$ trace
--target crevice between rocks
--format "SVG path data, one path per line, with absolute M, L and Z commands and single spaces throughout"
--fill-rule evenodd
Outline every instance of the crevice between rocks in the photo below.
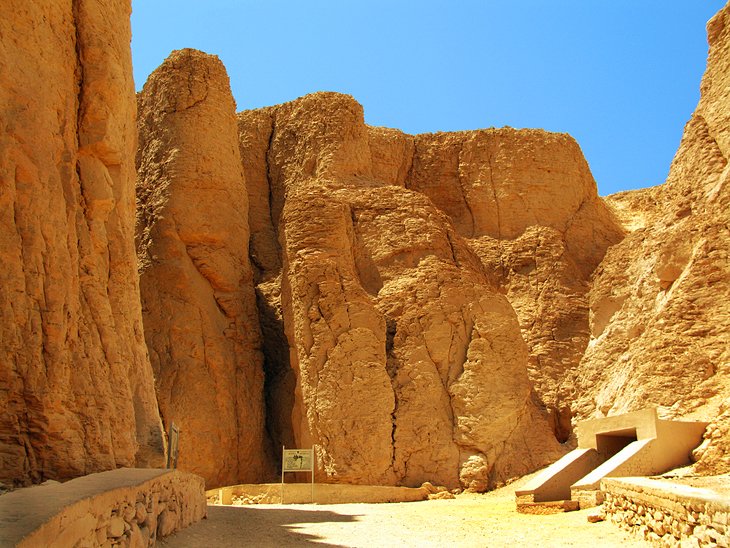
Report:
M 457 181 L 460 191 L 460 195 L 465 207 L 469 214 L 471 226 L 470 235 L 467 237 L 472 238 L 476 236 L 476 225 L 475 216 L 468 199 L 466 190 L 461 171 L 463 148 L 464 150 L 464 142 L 462 141 L 459 145 L 459 150 L 457 156 L 457 168 L 456 166 Z M 490 176 L 491 174 L 491 165 L 490 167 Z
M 400 363 L 394 351 L 395 341 L 395 337 L 397 333 L 397 319 L 385 317 L 386 327 L 386 340 L 385 344 L 386 366 L 386 371 L 389 377 L 394 398 L 394 407 L 391 416 L 392 427 L 391 434 L 391 469 L 395 471 L 396 457 L 396 445 L 397 415 L 399 406 L 399 402 L 397 384 L 397 374 Z

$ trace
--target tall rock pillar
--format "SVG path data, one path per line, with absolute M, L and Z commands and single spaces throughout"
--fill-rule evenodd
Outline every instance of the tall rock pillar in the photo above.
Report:
M 179 467 L 203 475 L 209 487 L 264 480 L 269 466 L 265 451 L 263 385 L 263 354 L 249 254 L 248 200 L 238 145 L 234 102 L 225 68 L 217 57 L 188 49 L 175 52 L 151 75 L 139 97 L 138 251 L 141 267 L 141 287 L 146 340 L 157 379 L 161 411 L 166 424 L 174 420 L 181 428 Z

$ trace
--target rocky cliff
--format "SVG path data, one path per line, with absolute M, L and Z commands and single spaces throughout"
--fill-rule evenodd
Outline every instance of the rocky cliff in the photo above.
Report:
M 614 414 L 656 404 L 664 416 L 717 420 L 708 428 L 707 441 L 697 454 L 699 470 L 716 473 L 730 470 L 730 446 L 727 441 L 730 425 L 730 345 L 730 275 L 729 248 L 730 189 L 728 160 L 730 149 L 730 6 L 726 6 L 708 24 L 709 58 L 701 86 L 701 100 L 688 123 L 666 183 L 656 188 L 627 192 L 608 199 L 630 232 L 624 241 L 610 249 L 598 269 L 590 290 L 590 318 L 591 340 L 577 372 L 574 411 L 579 418 Z
M 288 103 L 237 114 L 224 67 L 217 58 L 192 50 L 175 51 L 150 78 L 139 98 L 138 128 L 131 72 L 129 0 L 82 0 L 40 3 L 11 0 L 0 23 L 0 207 L 0 481 L 20 483 L 63 478 L 120 466 L 161 465 L 164 445 L 157 399 L 165 421 L 181 425 L 180 466 L 204 475 L 209 486 L 269 479 L 280 447 L 317 445 L 320 481 L 416 485 L 426 481 L 483 491 L 557 459 L 575 421 L 658 404 L 662 416 L 714 419 L 696 456 L 701 473 L 730 472 L 729 328 L 730 298 L 728 158 L 730 143 L 730 6 L 708 23 L 710 51 L 701 97 L 664 185 L 600 199 L 581 150 L 569 135 L 507 128 L 419 135 L 365 125 L 361 106 L 347 95 L 319 92 Z M 135 235 L 135 150 L 139 170 Z
M 0 22 L 0 120 L 0 360 L 0 481 L 22 483 L 50 478 L 61 479 L 120 466 L 155 465 L 162 463 L 163 443 L 152 374 L 143 337 L 134 245 L 134 156 L 136 144 L 134 87 L 132 82 L 128 0 L 92 0 L 37 2 L 11 0 L 5 4 Z
M 283 105 L 239 114 L 239 138 L 251 205 L 251 253 L 256 270 L 261 320 L 272 341 L 264 346 L 271 431 L 282 441 L 319 445 L 326 475 L 340 481 L 417 483 L 426 480 L 483 489 L 545 463 L 559 454 L 557 440 L 570 434 L 569 390 L 563 379 L 576 366 L 588 341 L 587 281 L 608 247 L 624 235 L 615 218 L 597 195 L 595 185 L 579 148 L 570 137 L 541 131 L 508 129 L 414 136 L 390 129 L 365 126 L 360 105 L 347 96 L 321 93 Z
M 180 50 L 174 53 L 152 74 L 139 95 L 138 208 L 138 248 L 140 260 L 140 279 L 145 335 L 157 381 L 161 414 L 167 423 L 175 422 L 183 431 L 180 440 L 180 466 L 205 477 L 208 487 L 265 480 L 272 459 L 266 454 L 267 440 L 264 430 L 263 371 L 260 330 L 249 255 L 248 199 L 238 144 L 234 102 L 225 68 L 217 58 L 192 50 Z
M 568 134 L 556 134 L 538 130 L 518 130 L 498 129 L 416 136 L 411 168 L 406 180 L 407 187 L 423 193 L 451 218 L 456 229 L 481 260 L 488 274 L 505 292 L 519 319 L 521 330 L 529 349 L 528 371 L 541 402 L 548 410 L 553 430 L 560 441 L 568 440 L 571 430 L 572 372 L 580 361 L 589 339 L 587 294 L 590 276 L 610 245 L 620 242 L 624 233 L 617 220 L 598 196 L 595 183 L 578 144 Z
M 239 113 L 237 138 L 249 205 L 250 250 L 264 357 L 267 430 L 275 445 L 318 445 L 324 475 L 332 481 L 411 484 L 427 480 L 482 489 L 545 463 L 559 452 L 558 442 L 569 439 L 573 420 L 658 404 L 666 415 L 706 418 L 723 410 L 726 312 L 727 256 L 723 252 L 726 224 L 726 163 L 723 147 L 727 33 L 722 13 L 710 25 L 711 55 L 702 98 L 665 186 L 612 196 L 608 205 L 598 197 L 590 171 L 575 141 L 567 135 L 508 128 L 411 136 L 395 130 L 365 126 L 360 105 L 347 96 L 321 92 L 283 105 Z M 710 442 L 702 462 L 723 451 L 721 442 Z M 724 426 L 719 422 L 710 436 L 720 440 Z

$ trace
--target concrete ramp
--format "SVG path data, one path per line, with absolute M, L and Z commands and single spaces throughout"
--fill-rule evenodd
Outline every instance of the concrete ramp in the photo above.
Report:
M 551 465 L 516 492 L 519 501 L 522 496 L 522 502 L 528 503 L 567 500 L 571 499 L 571 485 L 587 474 L 601 463 L 600 457 L 594 449 L 586 448 L 580 448 L 572 451 Z
M 660 420 L 655 409 L 651 408 L 613 417 L 584 421 L 577 424 L 578 447 L 555 463 L 515 493 L 519 510 L 538 504 L 570 500 L 577 502 L 582 507 L 594 506 L 603 502 L 600 483 L 603 478 L 610 477 L 645 476 L 655 475 L 690 462 L 690 452 L 700 444 L 707 423 Z

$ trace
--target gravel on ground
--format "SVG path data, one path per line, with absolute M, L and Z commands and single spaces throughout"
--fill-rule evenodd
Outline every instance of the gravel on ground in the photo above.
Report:
M 609 522 L 589 523 L 587 517 L 593 509 L 545 515 L 531 515 L 516 513 L 514 493 L 517 483 L 486 494 L 461 494 L 454 499 L 388 504 L 285 505 L 209 506 L 207 519 L 160 541 L 161 546 L 182 547 L 215 546 L 219 548 L 238 546 L 273 547 L 296 547 L 313 545 L 355 547 L 431 547 L 439 546 L 480 547 L 525 546 L 533 548 L 575 546 L 595 548 L 617 546 L 647 546 L 643 540 L 624 531 Z

